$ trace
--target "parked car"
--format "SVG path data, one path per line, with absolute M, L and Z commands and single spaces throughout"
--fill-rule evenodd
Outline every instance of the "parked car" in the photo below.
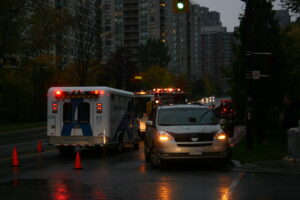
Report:
M 164 162 L 169 160 L 200 159 L 209 159 L 217 161 L 223 164 L 227 163 L 230 159 L 230 150 L 227 136 L 223 130 L 214 111 L 207 106 L 195 105 L 180 105 L 160 106 L 152 111 L 147 122 L 147 127 L 144 152 L 146 161 L 150 161 L 153 166 L 159 166 Z

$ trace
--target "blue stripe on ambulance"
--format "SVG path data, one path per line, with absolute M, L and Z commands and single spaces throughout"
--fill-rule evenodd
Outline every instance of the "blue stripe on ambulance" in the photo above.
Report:
M 91 125 L 89 124 L 80 124 L 76 121 L 75 120 L 75 112 L 78 107 L 79 104 L 83 102 L 84 102 L 82 98 L 78 98 L 80 99 L 71 99 L 72 107 L 72 122 L 74 122 L 75 123 L 68 124 L 64 124 L 61 132 L 61 136 L 71 136 L 72 129 L 76 127 L 77 128 L 81 128 L 82 130 L 83 136 L 92 136 L 92 132 Z
M 122 119 L 120 123 L 118 128 L 114 134 L 113 139 L 112 137 L 112 141 L 117 141 L 118 139 L 118 134 L 119 132 L 125 134 L 123 133 L 127 133 L 128 138 L 131 140 L 133 137 L 133 133 L 129 130 L 130 116 L 130 106 L 128 106 Z M 133 124 L 133 119 L 131 119 L 131 120 Z

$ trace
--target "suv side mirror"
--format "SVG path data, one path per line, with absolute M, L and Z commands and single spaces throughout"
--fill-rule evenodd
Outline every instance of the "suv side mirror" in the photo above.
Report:
M 153 126 L 153 121 L 148 120 L 147 122 L 146 120 L 146 125 L 149 126 Z

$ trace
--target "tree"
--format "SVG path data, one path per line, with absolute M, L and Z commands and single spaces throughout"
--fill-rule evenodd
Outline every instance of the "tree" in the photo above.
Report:
M 24 28 L 25 21 L 24 19 L 26 15 L 25 9 L 26 5 L 26 1 L 24 0 L 4 0 L 0 1 L 0 14 L 1 12 L 0 19 L 0 55 L 0 66 L 2 66 L 6 63 L 9 62 L 9 57 L 14 54 L 17 53 L 17 49 L 19 45 L 22 41 L 20 37 L 21 30 Z
M 89 69 L 95 61 L 96 57 L 95 53 L 96 53 L 95 43 L 96 41 L 96 24 L 94 19 L 95 17 L 94 12 L 95 14 L 95 5 L 92 4 L 93 1 L 87 0 L 80 2 L 83 4 L 79 8 L 78 14 L 73 18 L 73 27 L 75 34 L 75 60 L 74 65 L 76 69 L 79 85 L 86 85 L 87 81 L 87 77 Z
M 52 48 L 56 41 L 56 33 L 66 31 L 70 22 L 69 13 L 65 10 L 57 10 L 38 0 L 33 0 L 29 1 L 23 0 L 18 1 L 16 0 L 5 0 L 0 2 L 0 7 L 1 13 L 0 20 L 1 24 L 0 29 L 0 62 L 4 65 L 10 65 L 9 61 L 14 61 L 13 65 L 18 66 L 25 66 L 34 56 L 39 55 Z
M 158 66 L 153 66 L 151 67 L 145 71 L 144 76 L 144 81 L 145 89 L 161 88 L 174 87 L 175 87 L 174 80 L 174 75 L 172 74 L 166 69 L 162 67 Z
M 57 10 L 47 5 L 44 1 L 36 0 L 26 1 L 28 0 L 2 0 L 0 4 L 1 15 L 0 16 L 0 66 L 13 66 L 16 68 L 0 68 L 0 116 L 1 120 L 10 121 L 33 121 L 46 120 L 45 108 L 46 104 L 46 96 L 47 90 L 52 83 L 56 68 L 53 61 L 54 56 L 49 54 L 48 50 L 54 46 L 56 41 L 56 33 L 66 31 L 70 22 L 69 13 L 62 9 Z
M 109 75 L 110 79 L 109 81 L 114 87 L 122 89 L 130 90 L 135 87 L 134 86 L 132 80 L 134 76 L 138 71 L 137 66 L 133 60 L 132 59 L 133 57 L 129 49 L 128 49 L 124 47 L 121 47 L 111 54 L 110 58 L 111 58 L 104 69 L 105 70 L 107 75 Z
M 232 86 L 233 90 L 232 93 L 234 101 L 240 104 L 238 112 L 244 114 L 246 105 L 251 106 L 252 110 L 252 118 L 255 122 L 256 131 L 261 136 L 263 136 L 263 131 L 269 124 L 268 118 L 269 119 L 276 116 L 274 112 L 276 107 L 281 106 L 281 100 L 283 95 L 284 71 L 285 66 L 283 50 L 281 44 L 280 29 L 278 23 L 274 17 L 275 13 L 272 9 L 272 2 L 265 0 L 252 0 L 247 3 L 246 12 L 241 19 L 239 34 L 240 44 L 237 49 L 237 59 L 235 62 L 232 72 Z M 259 70 L 262 74 L 266 74 L 271 78 L 262 78 L 258 80 L 246 79 L 247 74 L 251 74 L 253 70 Z M 247 99 L 252 100 L 247 103 Z
M 300 60 L 300 21 L 297 21 L 291 25 L 285 30 L 284 31 L 284 47 L 286 56 L 287 64 L 286 73 L 287 75 L 285 80 L 286 82 L 284 90 L 285 90 L 287 94 L 295 94 L 300 100 L 300 95 L 298 94 L 300 89 L 300 80 L 299 82 L 300 72 L 299 66 Z
M 296 13 L 300 13 L 300 1 L 298 0 L 281 0 L 281 3 L 287 8 L 291 10 L 291 11 Z
M 144 71 L 145 70 L 149 68 L 149 67 L 156 66 L 166 67 L 169 63 L 171 59 L 168 52 L 168 47 L 162 42 L 158 39 L 156 39 L 150 38 L 145 45 L 141 45 L 139 49 L 140 55 L 140 61 L 139 66 L 140 64 L 140 70 Z

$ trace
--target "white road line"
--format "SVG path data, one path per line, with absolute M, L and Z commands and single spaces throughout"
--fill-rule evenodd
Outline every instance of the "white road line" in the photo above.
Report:
M 18 154 L 18 158 L 21 159 L 19 158 L 24 158 L 36 156 L 36 155 L 45 153 L 57 151 L 56 149 L 49 149 L 51 150 L 47 150 L 42 152 L 34 152 L 23 155 Z M 1 159 L 0 160 L 1 161 L 5 161 L 12 160 L 12 158 L 10 157 L 5 157 Z
M 245 174 L 244 172 L 243 172 L 239 174 L 234 180 L 228 188 L 227 190 L 222 197 L 221 200 L 230 200 L 232 197 L 232 195 L 239 183 L 241 181 Z

